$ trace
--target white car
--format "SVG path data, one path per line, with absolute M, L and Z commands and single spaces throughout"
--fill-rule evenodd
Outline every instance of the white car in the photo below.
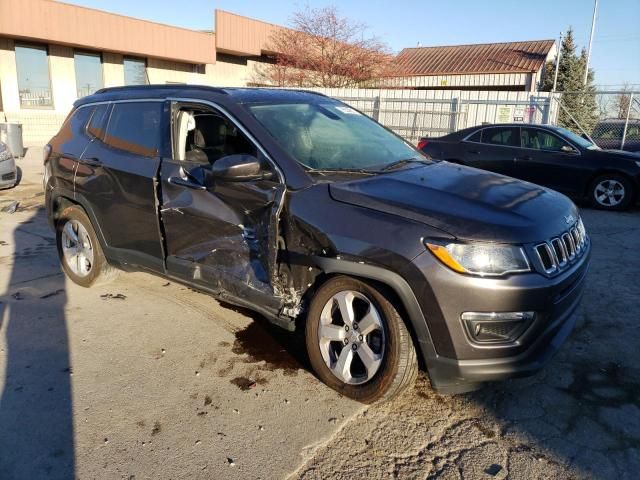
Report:
M 0 141 L 0 189 L 10 188 L 16 185 L 17 179 L 17 171 L 14 157 L 6 144 Z

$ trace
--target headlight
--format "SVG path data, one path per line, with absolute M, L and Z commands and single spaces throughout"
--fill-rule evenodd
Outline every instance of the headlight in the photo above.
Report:
M 11 152 L 5 144 L 1 143 L 0 144 L 0 162 L 12 159 L 13 157 L 12 153 Z
M 640 161 L 635 161 L 636 164 L 639 168 L 640 166 Z
M 453 270 L 458 272 L 483 276 L 500 276 L 508 273 L 525 272 L 530 271 L 530 265 L 522 248 L 518 246 L 506 245 L 478 244 L 450 243 L 437 243 L 426 241 L 425 245 L 441 262 Z
M 578 230 L 581 238 L 583 239 L 582 241 L 586 240 L 586 230 L 583 222 L 581 218 L 578 219 L 577 228 Z

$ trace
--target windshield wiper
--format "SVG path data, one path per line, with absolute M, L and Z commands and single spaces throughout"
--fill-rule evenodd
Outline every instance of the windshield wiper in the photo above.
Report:
M 307 170 L 310 173 L 317 173 L 321 174 L 328 173 L 351 173 L 368 174 L 370 175 L 375 174 L 380 172 L 376 170 L 361 169 L 349 168 L 325 168 L 317 169 L 311 168 Z
M 402 159 L 388 164 L 380 169 L 382 171 L 388 171 L 410 163 L 427 163 L 423 160 L 422 160 L 412 157 L 413 158 Z

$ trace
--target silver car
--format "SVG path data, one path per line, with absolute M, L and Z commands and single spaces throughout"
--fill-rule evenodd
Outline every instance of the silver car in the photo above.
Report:
M 17 179 L 17 171 L 14 157 L 6 144 L 0 141 L 0 189 L 10 188 L 16 185 Z

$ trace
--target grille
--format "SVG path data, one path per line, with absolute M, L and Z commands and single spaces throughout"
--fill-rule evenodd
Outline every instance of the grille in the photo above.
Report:
M 486 323 L 479 326 L 478 337 L 487 337 L 490 339 L 501 339 L 508 340 L 511 336 L 514 330 L 518 329 L 521 325 L 522 322 L 501 322 L 499 323 Z
M 7 174 L 2 175 L 2 179 L 3 181 L 10 180 L 14 180 L 16 177 L 16 172 L 12 172 Z
M 563 269 L 570 263 L 574 261 L 582 255 L 586 249 L 587 236 L 581 223 L 579 221 L 574 227 L 558 236 L 551 239 L 547 242 L 536 245 L 535 251 L 546 274 L 551 274 Z

